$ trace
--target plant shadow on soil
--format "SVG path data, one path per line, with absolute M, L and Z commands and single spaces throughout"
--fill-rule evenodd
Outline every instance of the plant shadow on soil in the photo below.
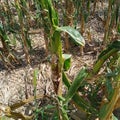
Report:
M 30 66 L 33 67 L 41 63 L 45 62 L 46 54 L 45 49 L 42 47 L 38 49 L 34 49 L 30 51 Z M 0 71 L 5 70 L 10 70 L 22 68 L 26 67 L 28 64 L 26 62 L 25 58 L 21 59 L 21 57 L 18 61 L 18 63 L 11 63 L 13 66 L 13 68 L 10 67 L 10 69 L 8 65 L 7 67 L 2 63 L 4 62 L 0 61 Z M 23 52 L 22 51 L 21 52 L 17 52 L 14 54 L 20 55 L 18 56 L 23 55 Z

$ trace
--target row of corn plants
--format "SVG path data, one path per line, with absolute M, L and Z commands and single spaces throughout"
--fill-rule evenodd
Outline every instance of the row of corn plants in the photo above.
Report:
M 53 99 L 55 104 L 44 108 L 40 108 L 38 107 L 36 99 L 39 99 L 45 96 L 37 95 L 35 94 L 34 96 L 22 101 L 6 107 L 1 106 L 0 109 L 4 114 L 5 116 L 16 119 L 24 119 L 22 120 L 34 119 L 39 120 L 39 114 L 43 114 L 42 119 L 49 119 L 48 114 L 44 113 L 44 109 L 53 109 L 54 113 L 50 117 L 57 120 L 67 120 L 71 119 L 69 113 L 69 105 L 75 105 L 76 109 L 84 111 L 87 115 L 87 119 L 91 119 L 92 115 L 93 116 L 102 120 L 118 119 L 113 115 L 113 109 L 120 107 L 118 103 L 119 102 L 120 80 L 120 40 L 118 39 L 108 45 L 105 50 L 102 51 L 93 67 L 93 68 L 90 72 L 87 67 L 83 67 L 73 81 L 69 79 L 66 73 L 69 69 L 71 65 L 70 63 L 71 59 L 71 55 L 63 53 L 62 48 L 61 32 L 65 32 L 67 37 L 66 41 L 67 47 L 66 45 L 67 50 L 69 47 L 68 38 L 68 34 L 74 41 L 74 42 L 82 46 L 86 45 L 84 39 L 78 31 L 71 26 L 72 20 L 72 14 L 69 18 L 70 11 L 69 6 L 66 6 L 66 18 L 65 16 L 67 26 L 61 26 L 59 22 L 59 18 L 56 6 L 53 5 L 53 1 L 57 3 L 59 1 L 44 0 L 38 1 L 40 0 L 36 0 L 29 2 L 24 1 L 26 0 L 15 0 L 14 3 L 11 3 L 16 10 L 16 14 L 18 15 L 19 29 L 16 34 L 20 33 L 21 42 L 22 42 L 27 62 L 30 63 L 30 59 L 29 52 L 31 45 L 29 38 L 28 40 L 30 25 L 29 27 L 30 19 L 30 12 L 29 14 L 30 7 L 33 2 L 40 18 L 37 20 L 43 25 L 44 31 L 44 35 L 46 46 L 46 53 L 50 55 L 50 62 L 52 74 L 52 80 L 54 88 L 54 97 Z M 10 3 L 6 0 L 5 4 L 4 4 L 2 9 L 4 13 L 3 18 L 2 24 L 0 26 L 0 39 L 2 44 L 3 50 L 6 52 L 1 51 L 1 58 L 4 63 L 13 66 L 8 56 L 12 56 L 12 60 L 18 61 L 12 52 L 10 39 L 7 33 L 8 32 L 6 28 L 6 23 L 10 28 L 11 24 L 7 24 L 11 21 L 10 19 L 12 15 L 10 8 Z M 69 1 L 65 1 L 66 5 L 71 5 L 75 11 L 78 17 L 80 9 L 81 21 L 81 30 L 83 35 L 84 29 L 85 19 L 85 15 L 82 9 L 86 9 L 87 13 L 89 13 L 89 7 L 91 1 L 86 2 L 82 0 L 79 3 L 80 7 L 71 0 L 70 3 L 66 3 Z M 20 107 L 28 103 L 33 101 L 34 99 L 36 104 L 35 114 L 31 116 L 26 116 L 21 113 L 13 112 Z M 119 6 L 115 4 L 116 10 L 113 14 L 116 14 L 116 21 L 118 33 L 120 28 L 119 23 L 119 18 L 118 14 Z M 34 90 L 36 91 L 37 72 L 35 70 L 34 75 Z M 62 88 L 63 84 L 66 86 L 67 90 L 64 96 L 62 92 Z M 114 4 L 109 3 L 110 9 L 114 9 Z M 105 23 L 113 26 L 112 20 Z M 108 7 L 108 12 L 107 21 L 110 16 L 110 11 Z M 107 24 L 105 31 L 109 32 L 108 28 L 110 28 Z M 108 33 L 105 33 L 106 39 L 108 41 Z M 13 27 L 12 32 L 17 32 Z M 4 18 L 4 14 L 6 18 L 7 17 L 8 22 Z M 95 0 L 94 7 L 97 4 Z M 93 12 L 95 11 L 95 7 L 93 10 Z M 100 71 L 102 68 L 102 72 Z M 0 119 L 4 119 L 3 117 Z
M 7 61 L 12 63 L 8 56 L 9 52 L 11 50 L 10 43 L 13 47 L 14 46 L 16 45 L 12 43 L 14 43 L 19 39 L 21 40 L 21 44 L 22 44 L 25 55 L 26 61 L 28 63 L 30 63 L 30 51 L 32 48 L 31 41 L 29 35 L 30 31 L 30 27 L 35 27 L 39 29 L 39 28 L 44 27 L 45 30 L 44 35 L 46 47 L 46 54 L 48 54 L 48 44 L 49 42 L 47 33 L 49 33 L 50 23 L 48 19 L 47 14 L 44 8 L 44 6 L 40 6 L 41 2 L 42 1 L 34 0 L 27 1 L 23 0 L 19 0 L 11 1 L 5 0 L 1 5 L 1 13 L 0 17 L 1 21 L 1 40 L 3 48 L 6 52 L 6 55 L 2 54 L 1 57 L 3 63 L 6 63 Z M 59 23 L 68 26 L 66 25 L 71 26 L 75 28 L 79 28 L 79 26 L 78 22 L 80 21 L 80 32 L 82 35 L 85 31 L 85 24 L 87 21 L 88 17 L 92 15 L 92 13 L 95 13 L 96 7 L 99 0 L 94 1 L 94 2 L 90 0 L 86 1 L 79 0 L 81 1 L 70 0 L 70 2 L 66 1 L 61 1 L 54 0 L 54 5 L 56 10 L 59 11 L 58 9 L 59 7 L 57 6 L 61 6 L 62 10 L 61 11 L 64 17 L 62 18 L 64 23 Z M 118 31 L 120 25 L 119 20 L 120 20 L 119 15 L 119 8 L 120 4 L 119 0 L 109 0 L 108 3 L 108 8 L 104 16 L 104 21 L 103 19 L 105 33 L 104 31 L 104 35 L 103 42 L 105 44 L 107 43 L 116 37 L 118 37 L 119 36 L 115 34 L 115 31 Z M 69 40 L 70 39 L 68 35 L 66 33 L 65 38 L 65 48 L 66 52 L 69 52 L 70 45 Z M 9 38 L 10 34 L 12 34 L 14 38 Z M 5 60 L 6 58 L 6 62 L 3 61 L 3 56 Z M 90 31 L 88 31 L 89 36 L 90 36 Z M 15 57 L 12 53 L 12 57 L 13 55 L 15 60 Z M 89 8 L 93 8 L 92 10 Z M 9 49 L 8 51 L 8 47 L 9 45 Z M 64 4 L 65 8 L 63 6 Z M 88 30 L 90 29 L 89 27 Z

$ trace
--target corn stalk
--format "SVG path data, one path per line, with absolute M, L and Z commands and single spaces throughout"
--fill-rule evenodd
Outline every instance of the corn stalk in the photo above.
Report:
M 48 15 L 49 16 L 48 14 L 46 2 L 45 1 L 41 1 L 41 3 L 40 1 L 36 1 L 36 3 L 40 3 L 39 4 L 38 4 L 41 11 L 42 25 L 43 23 L 44 31 L 44 37 L 46 49 L 46 53 L 48 56 L 49 50 L 49 41 L 50 43 L 49 37 L 51 25 L 50 22 Z
M 74 9 L 74 5 L 72 0 L 68 1 L 69 0 L 65 0 L 65 12 L 66 10 L 65 15 L 65 25 L 68 26 L 73 26 L 73 17 Z M 65 35 L 65 50 L 67 53 L 70 47 L 69 37 L 67 33 Z
M 104 39 L 103 40 L 105 41 L 103 41 L 105 44 L 109 42 L 108 40 L 110 39 L 108 39 L 109 33 L 109 27 L 111 22 L 111 18 L 112 6 L 113 1 L 111 0 L 109 0 L 108 7 L 107 18 L 105 22 L 105 26 Z
M 50 35 L 49 40 L 50 38 L 49 49 L 50 47 L 51 61 L 52 78 L 52 80 L 54 87 L 55 94 L 58 96 L 62 96 L 62 76 L 63 66 L 62 49 L 62 42 L 60 36 L 61 38 L 60 32 L 62 31 L 66 32 L 72 37 L 80 44 L 84 45 L 84 41 L 83 39 L 77 31 L 70 27 L 59 27 L 59 22 L 58 15 L 53 6 L 51 0 L 50 0 L 45 1 L 47 2 L 43 1 L 40 2 L 45 4 L 40 4 L 43 6 L 44 5 L 46 9 L 46 12 L 48 12 L 48 18 L 50 22 L 51 28 L 50 27 L 50 32 L 48 34 Z M 59 118 L 61 120 L 66 119 L 64 120 L 68 120 L 68 117 L 66 112 L 63 106 L 61 106 L 61 102 L 62 102 L 60 98 L 60 102 L 59 100 L 57 106 Z
M 25 17 L 22 7 L 22 5 L 21 5 L 19 0 L 14 0 L 16 9 L 18 14 L 18 17 L 20 25 L 21 32 L 22 36 L 22 40 L 24 48 L 24 50 L 27 64 L 28 63 L 30 63 L 30 59 L 29 52 L 28 48 L 27 39 L 26 39 L 28 35 L 27 36 L 28 30 L 23 26 L 25 26 L 24 21 L 24 15 Z

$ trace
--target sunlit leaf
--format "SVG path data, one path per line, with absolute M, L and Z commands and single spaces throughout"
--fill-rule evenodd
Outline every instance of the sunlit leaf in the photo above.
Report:
M 115 116 L 114 115 L 113 113 L 112 115 L 112 119 L 114 120 L 118 120 L 119 119 Z
M 56 30 L 64 32 L 66 32 L 75 40 L 73 41 L 80 45 L 84 46 L 85 45 L 85 41 L 81 34 L 75 29 L 69 26 L 65 26 L 63 27 L 56 27 Z

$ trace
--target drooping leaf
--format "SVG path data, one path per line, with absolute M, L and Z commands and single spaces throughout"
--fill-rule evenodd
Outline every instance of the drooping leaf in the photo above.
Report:
M 113 42 L 103 51 L 101 53 L 98 57 L 98 59 L 94 65 L 93 67 L 93 71 L 90 73 L 88 78 L 94 74 L 97 74 L 102 66 L 106 60 L 110 58 L 110 56 L 112 56 L 119 51 L 120 51 L 120 40 L 117 40 Z
M 98 59 L 105 55 L 109 52 L 114 49 L 120 50 L 120 40 L 117 40 L 113 42 L 109 45 L 108 45 L 107 49 L 106 49 L 103 51 L 101 53 L 98 58 Z
M 66 32 L 75 40 L 73 41 L 80 45 L 84 46 L 85 45 L 85 41 L 81 34 L 75 29 L 69 26 L 65 26 L 63 27 L 56 27 L 57 32 L 58 31 Z

